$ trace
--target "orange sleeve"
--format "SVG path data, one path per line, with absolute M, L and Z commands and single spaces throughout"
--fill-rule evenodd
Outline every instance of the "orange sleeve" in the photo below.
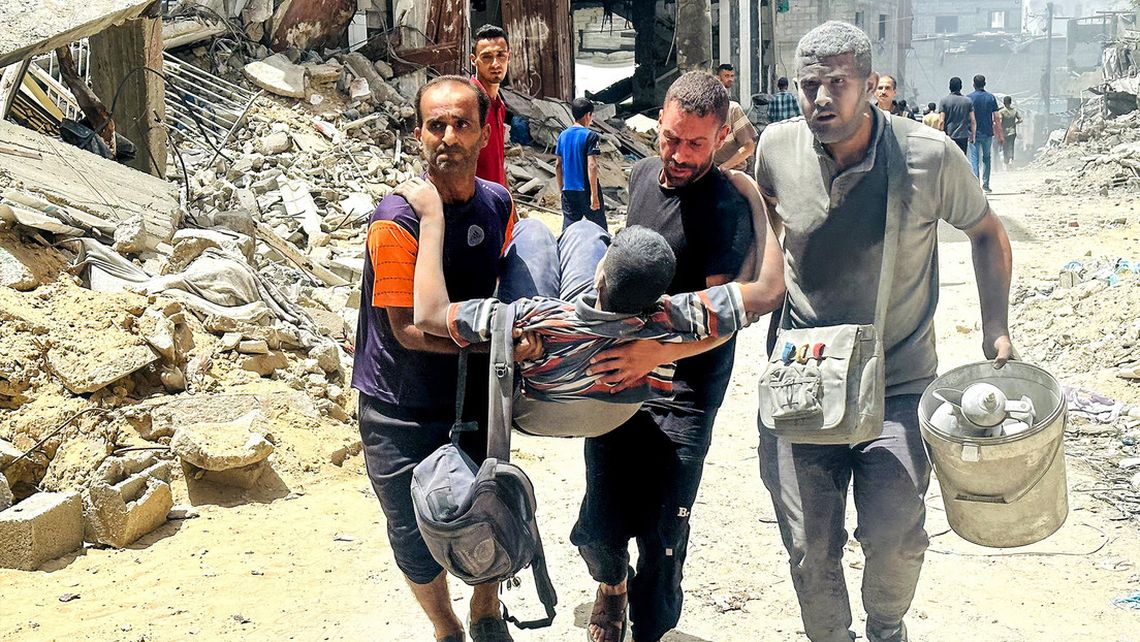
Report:
M 398 307 L 413 308 L 414 294 L 413 288 L 415 265 L 418 248 L 418 240 L 408 231 L 394 221 L 382 220 L 374 222 L 370 225 L 367 237 L 368 252 L 372 262 L 374 277 L 372 300 L 372 307 Z
M 513 237 L 514 227 L 518 217 L 516 209 L 512 198 L 511 205 L 511 211 L 507 220 L 503 246 L 501 249 L 501 256 L 505 256 L 508 247 Z

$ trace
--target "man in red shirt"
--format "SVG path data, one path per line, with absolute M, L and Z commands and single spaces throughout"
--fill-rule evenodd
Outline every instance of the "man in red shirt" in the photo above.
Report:
M 507 186 L 505 164 L 505 130 L 506 108 L 498 90 L 506 75 L 510 58 L 510 51 L 506 32 L 500 27 L 487 24 L 475 31 L 473 52 L 471 59 L 476 71 L 473 79 L 488 95 L 490 102 L 486 123 L 489 127 L 488 143 L 481 149 L 476 170 L 477 177 Z

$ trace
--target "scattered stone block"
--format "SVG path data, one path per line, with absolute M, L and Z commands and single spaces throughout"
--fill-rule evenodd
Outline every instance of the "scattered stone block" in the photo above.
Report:
M 306 94 L 306 76 L 304 67 L 293 64 L 283 53 L 278 53 L 263 60 L 252 62 L 246 65 L 243 70 L 247 78 L 256 85 L 272 93 L 287 97 L 304 98 Z
M 173 504 L 170 483 L 170 462 L 155 462 L 150 467 L 125 477 L 116 483 L 99 482 L 91 486 L 87 491 L 86 530 L 88 541 L 116 548 L 125 547 L 164 523 Z
M 36 569 L 44 563 L 72 552 L 82 546 L 84 531 L 83 506 L 79 493 L 60 493 L 40 492 L 0 513 L 0 568 L 5 568 L 31 571 Z
M 183 460 L 184 472 L 187 478 L 209 482 L 213 484 L 248 490 L 254 487 L 269 467 L 268 461 L 263 461 L 237 468 L 218 471 L 207 470 L 199 468 Z
M 269 347 L 267 341 L 258 339 L 260 340 L 248 340 L 240 341 L 237 346 L 237 351 L 243 354 L 256 355 L 264 355 L 269 353 Z
M 284 132 L 276 132 L 259 138 L 256 145 L 258 153 L 268 156 L 276 155 L 290 150 L 292 145 L 291 139 L 288 133 Z
M 31 269 L 22 262 L 6 248 L 0 246 L 0 287 L 7 287 L 24 291 L 32 289 L 39 285 L 39 281 Z
M 14 497 L 5 476 L 0 473 L 0 512 L 6 510 L 12 506 L 14 502 Z
M 221 471 L 248 466 L 265 460 L 274 450 L 274 446 L 266 437 L 266 419 L 258 410 L 234 420 L 225 422 L 202 422 L 179 427 L 170 441 L 170 449 L 185 461 L 198 468 L 210 471 Z
M 331 342 L 326 341 L 318 344 L 311 349 L 309 353 L 310 357 L 316 359 L 319 366 L 325 373 L 330 373 L 337 372 L 341 369 L 340 354 L 340 350 L 338 346 Z
M 225 351 L 233 351 L 237 349 L 242 340 L 242 334 L 239 332 L 227 332 L 221 337 L 220 344 L 221 349 Z
M 267 354 L 250 356 L 242 361 L 241 366 L 244 370 L 251 371 L 256 373 L 263 377 L 267 377 L 271 376 L 279 369 L 283 369 L 288 367 L 288 361 L 283 352 L 274 350 Z

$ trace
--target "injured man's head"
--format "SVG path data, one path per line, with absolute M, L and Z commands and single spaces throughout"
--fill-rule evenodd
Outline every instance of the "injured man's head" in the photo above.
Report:
M 633 314 L 640 314 L 651 310 L 672 281 L 676 266 L 676 258 L 670 246 L 661 234 L 646 227 L 634 225 L 618 231 L 598 266 L 595 278 L 598 295 L 598 307 L 604 311 Z

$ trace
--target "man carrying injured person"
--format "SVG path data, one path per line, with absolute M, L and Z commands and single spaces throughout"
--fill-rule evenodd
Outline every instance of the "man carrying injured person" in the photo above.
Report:
M 505 313 L 514 315 L 515 336 L 521 340 L 514 357 L 521 362 L 522 386 L 514 398 L 513 415 L 518 429 L 541 436 L 588 437 L 604 434 L 625 422 L 649 399 L 671 397 L 674 364 L 661 365 L 636 384 L 615 393 L 602 381 L 603 375 L 588 375 L 591 360 L 609 347 L 635 340 L 689 342 L 730 335 L 775 307 L 783 295 L 783 266 L 778 244 L 767 228 L 765 210 L 754 182 L 738 172 L 738 189 L 750 189 L 758 226 L 756 261 L 741 274 L 752 283 L 734 282 L 692 293 L 663 296 L 674 275 L 675 256 L 662 235 L 640 225 L 626 228 L 613 237 L 592 221 L 580 221 L 569 226 L 558 241 L 542 223 L 531 218 L 518 221 L 504 259 L 497 298 L 450 302 L 443 270 L 442 234 L 446 224 L 439 198 L 430 183 L 416 179 L 397 188 L 420 217 L 420 244 L 414 279 L 414 315 L 416 327 L 425 333 L 451 338 L 462 347 L 491 340 L 491 315 Z

